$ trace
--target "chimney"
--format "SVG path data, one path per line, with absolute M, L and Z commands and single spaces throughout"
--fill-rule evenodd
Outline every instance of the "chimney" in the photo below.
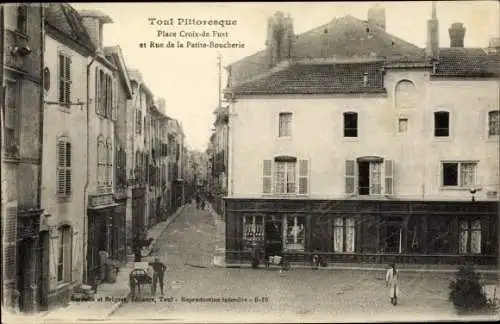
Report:
M 464 46 L 464 39 L 466 31 L 466 29 L 464 28 L 462 23 L 453 23 L 449 29 L 450 43 L 450 47 L 458 47 L 463 48 Z
M 112 19 L 104 13 L 97 10 L 82 10 L 78 12 L 82 18 L 82 23 L 85 27 L 93 43 L 98 51 L 103 51 L 103 25 L 107 23 L 113 23 Z
M 384 31 L 386 28 L 386 23 L 385 8 L 381 7 L 378 3 L 376 5 L 369 9 L 368 12 L 368 23 L 375 25 L 383 29 Z
M 435 60 L 439 60 L 439 24 L 437 19 L 436 8 L 436 3 L 434 0 L 432 3 L 432 13 L 431 18 L 427 22 L 427 37 L 426 54 L 429 59 Z
M 500 37 L 491 37 L 489 41 L 489 45 L 487 49 L 487 52 L 490 54 L 496 54 L 500 53 Z
M 273 67 L 283 60 L 289 59 L 291 56 L 291 51 L 293 43 L 293 21 L 289 14 L 286 18 L 283 13 L 278 11 L 274 15 L 268 19 L 268 27 L 266 44 L 267 48 L 268 61 L 269 67 Z

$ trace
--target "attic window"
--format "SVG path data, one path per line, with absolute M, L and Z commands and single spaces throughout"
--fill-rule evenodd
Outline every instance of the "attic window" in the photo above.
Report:
M 328 32 L 328 30 L 326 29 L 324 29 L 324 33 L 327 34 Z
M 367 27 L 366 30 L 367 34 L 368 33 L 370 32 L 370 28 Z

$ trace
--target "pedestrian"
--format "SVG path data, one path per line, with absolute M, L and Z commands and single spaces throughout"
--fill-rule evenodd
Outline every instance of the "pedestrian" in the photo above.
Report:
M 154 260 L 154 262 L 150 262 L 149 264 L 153 269 L 153 274 L 152 293 L 154 297 L 156 293 L 156 288 L 158 281 L 160 288 L 161 294 L 163 297 L 164 291 L 164 275 L 167 268 L 165 264 L 161 262 L 159 258 L 157 256 Z
M 200 197 L 197 193 L 196 198 L 196 209 L 200 209 Z
M 387 271 L 386 276 L 386 285 L 389 289 L 389 293 L 390 301 L 394 306 L 397 305 L 397 297 L 399 294 L 399 272 L 396 267 L 395 263 L 392 263 Z
M 261 244 L 262 243 L 258 242 L 254 244 L 252 251 L 252 268 L 256 269 L 257 267 L 258 269 L 259 265 L 261 258 Z
M 201 201 L 201 210 L 205 210 L 205 201 L 203 198 Z

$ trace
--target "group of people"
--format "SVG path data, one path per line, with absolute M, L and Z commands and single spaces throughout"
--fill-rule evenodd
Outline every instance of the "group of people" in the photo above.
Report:
M 196 209 L 200 210 L 204 210 L 205 208 L 205 199 L 199 194 L 197 194 L 195 195 Z

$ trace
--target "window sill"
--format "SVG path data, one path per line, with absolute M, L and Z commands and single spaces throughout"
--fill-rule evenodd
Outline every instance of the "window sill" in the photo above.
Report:
M 342 140 L 342 142 L 359 142 L 359 137 L 343 137 Z
M 460 191 L 469 191 L 471 187 L 472 188 L 478 185 L 472 185 L 467 187 L 453 186 L 441 186 L 440 189 L 441 190 Z
M 65 196 L 59 195 L 57 197 L 57 201 L 60 203 L 66 203 L 71 201 L 72 199 L 72 195 Z
M 498 136 L 489 136 L 486 138 L 486 142 L 491 142 L 498 143 L 500 140 L 500 135 L 496 135 Z
M 308 197 L 308 194 L 287 193 L 265 193 L 261 195 L 265 197 L 283 198 L 300 197 Z
M 278 136 L 277 139 L 277 140 L 282 141 L 291 141 L 292 139 L 292 137 L 290 136 L 281 136 L 283 137 Z
M 59 103 L 58 110 L 64 113 L 71 113 L 71 110 L 69 106 L 65 105 Z
M 433 142 L 449 142 L 453 140 L 454 139 L 450 136 L 446 137 L 433 137 Z

